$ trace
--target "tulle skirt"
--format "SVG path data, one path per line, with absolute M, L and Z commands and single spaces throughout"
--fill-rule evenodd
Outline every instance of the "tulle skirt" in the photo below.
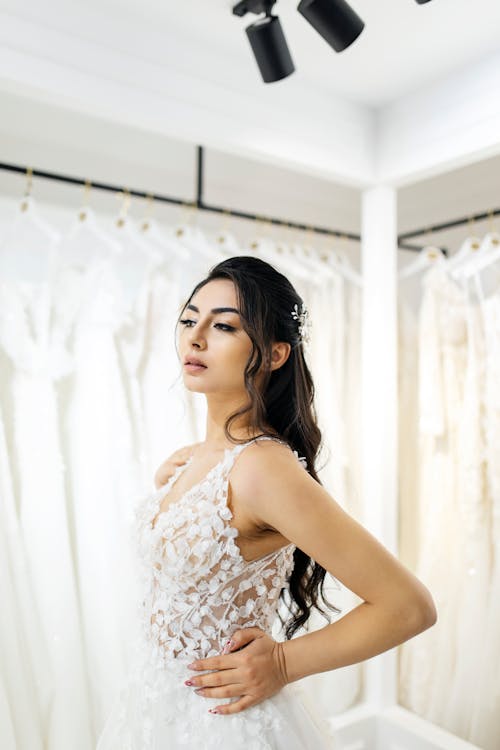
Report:
M 226 698 L 210 698 L 196 694 L 193 687 L 186 686 L 184 682 L 190 674 L 204 674 L 210 671 L 188 670 L 187 665 L 192 660 L 179 658 L 170 661 L 167 669 L 162 669 L 140 661 L 132 668 L 112 707 L 98 740 L 96 750 L 174 750 L 187 748 L 191 750 L 220 750 L 227 748 L 233 750 L 339 750 L 332 731 L 326 720 L 315 712 L 309 698 L 297 682 L 286 685 L 277 693 L 258 704 L 229 715 L 208 713 L 210 708 L 236 701 L 238 697 Z

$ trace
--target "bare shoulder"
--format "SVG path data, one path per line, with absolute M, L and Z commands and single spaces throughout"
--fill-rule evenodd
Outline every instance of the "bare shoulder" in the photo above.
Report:
M 231 482 L 235 489 L 240 493 L 242 497 L 255 498 L 256 494 L 255 490 L 269 479 L 271 474 L 273 478 L 273 483 L 283 480 L 292 481 L 305 475 L 313 482 L 313 478 L 305 471 L 296 454 L 289 445 L 273 440 L 258 440 L 244 448 L 238 456 L 231 471 Z
M 154 479 L 155 486 L 157 489 L 163 486 L 175 472 L 179 466 L 183 465 L 191 456 L 196 448 L 201 443 L 195 443 L 180 448 L 163 461 L 155 472 Z

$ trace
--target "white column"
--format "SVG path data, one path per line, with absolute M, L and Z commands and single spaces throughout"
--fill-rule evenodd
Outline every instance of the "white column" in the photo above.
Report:
M 372 534 L 393 553 L 397 555 L 397 307 L 397 205 L 396 192 L 393 188 L 380 186 L 368 189 L 362 195 L 362 268 L 364 283 L 362 326 L 362 476 L 363 523 Z M 395 703 L 397 698 L 397 651 L 393 649 L 365 662 L 364 698 L 373 709 L 380 710 Z

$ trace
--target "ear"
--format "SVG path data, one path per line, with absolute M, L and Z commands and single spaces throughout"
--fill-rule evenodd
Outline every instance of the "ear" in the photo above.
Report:
M 287 360 L 289 356 L 291 349 L 290 343 L 286 342 L 277 342 L 272 345 L 271 362 L 271 370 L 275 370 L 280 368 Z

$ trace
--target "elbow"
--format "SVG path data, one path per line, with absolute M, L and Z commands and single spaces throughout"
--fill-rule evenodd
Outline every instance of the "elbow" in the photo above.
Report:
M 412 628 L 417 634 L 426 630 L 434 625 L 437 621 L 437 610 L 431 593 L 426 589 L 422 592 L 413 601 L 409 610 L 409 619 L 412 624 Z

